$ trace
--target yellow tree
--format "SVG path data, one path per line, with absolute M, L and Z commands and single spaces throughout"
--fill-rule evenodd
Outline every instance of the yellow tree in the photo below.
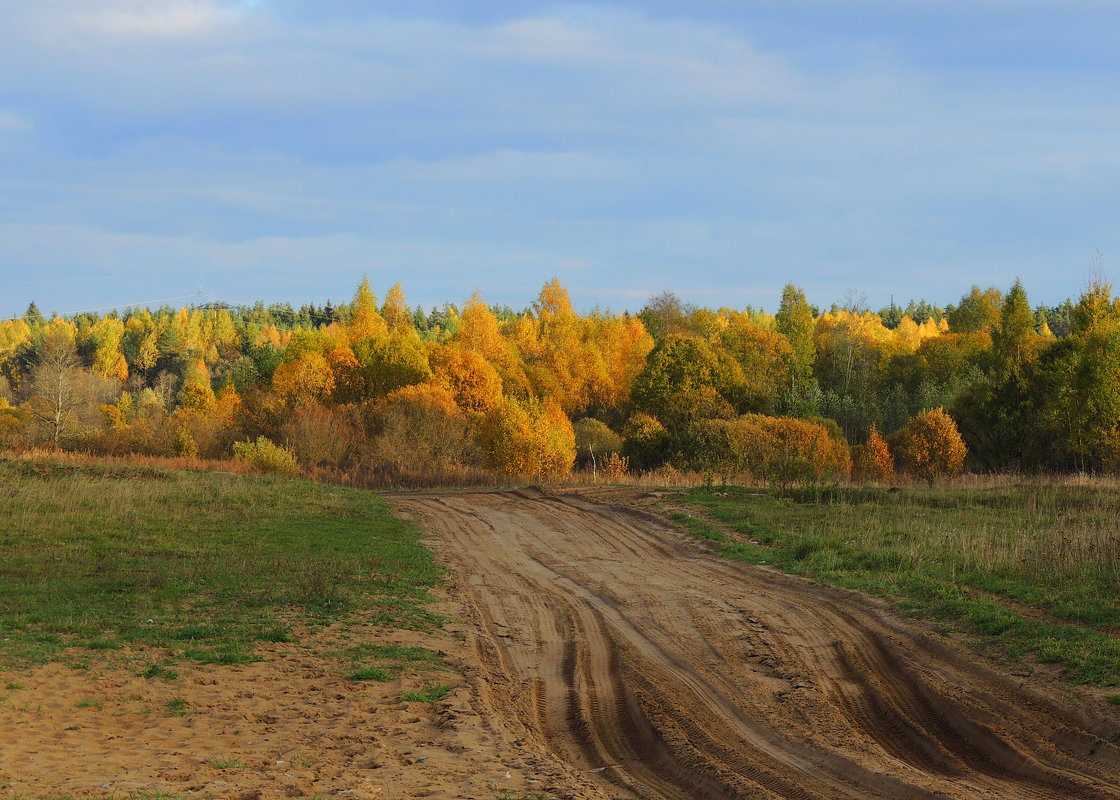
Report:
M 510 394 L 523 395 L 527 392 L 528 381 L 515 345 L 502 335 L 500 323 L 476 292 L 466 304 L 461 315 L 458 330 L 451 341 L 464 349 L 476 352 L 493 366 L 501 377 L 504 391 Z
M 502 400 L 502 381 L 496 369 L 478 352 L 453 345 L 445 345 L 434 351 L 432 356 L 433 372 L 432 383 L 445 389 L 454 400 L 458 407 L 471 414 L 482 414 L 487 412 Z
M 383 336 L 389 331 L 384 319 L 378 311 L 377 306 L 377 300 L 370 287 L 367 275 L 358 286 L 351 304 L 348 326 L 349 338 L 351 345 L 364 338 Z
M 734 312 L 727 317 L 727 325 L 717 340 L 742 368 L 742 383 L 737 391 L 736 404 L 741 412 L 749 411 L 770 413 L 774 410 L 779 396 L 788 381 L 789 372 L 794 363 L 795 353 L 787 338 L 774 330 L 758 325 L 746 314 Z
M 94 344 L 93 361 L 92 365 L 94 372 L 101 375 L 115 377 L 120 380 L 118 360 L 121 355 L 121 345 L 124 333 L 124 323 L 117 317 L 104 317 L 96 322 L 90 330 L 90 341 Z M 127 366 L 125 366 L 125 379 L 127 379 Z
M 204 361 L 200 361 L 188 370 L 184 378 L 184 382 L 179 394 L 179 402 L 180 410 L 187 413 L 196 413 L 203 414 L 212 411 L 217 401 L 211 385 L 209 372 Z
M 606 412 L 621 420 L 623 411 L 631 393 L 634 382 L 654 346 L 654 339 L 647 331 L 640 318 L 623 315 L 613 317 L 594 315 L 588 320 L 588 338 L 587 347 L 594 362 L 587 378 L 589 405 L 595 406 L 598 413 Z
M 390 332 L 408 332 L 414 329 L 411 313 L 406 303 L 401 285 L 398 281 L 389 290 L 381 310 L 381 314 Z
M 334 388 L 334 375 L 326 358 L 319 350 L 310 350 L 303 353 L 295 360 L 282 363 L 276 370 L 273 376 L 273 390 L 278 400 L 291 408 L 313 401 L 323 401 L 329 397 Z

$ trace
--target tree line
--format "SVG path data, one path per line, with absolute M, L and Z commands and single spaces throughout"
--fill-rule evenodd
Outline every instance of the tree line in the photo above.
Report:
M 796 285 L 785 286 L 776 312 L 692 307 L 668 291 L 651 298 L 639 314 L 575 313 L 566 290 L 553 278 L 525 310 L 488 306 L 477 294 L 461 308 L 409 309 L 399 283 L 379 302 L 366 278 L 348 304 L 165 308 L 45 318 L 32 303 L 23 317 L 0 322 L 0 446 L 11 451 L 45 446 L 92 453 L 243 458 L 291 469 L 377 472 L 387 480 L 483 470 L 509 475 L 563 476 L 579 465 L 612 475 L 666 467 L 696 470 L 728 480 L 744 475 L 782 483 L 848 478 L 888 482 L 897 468 L 927 480 L 968 467 L 986 471 L 1115 471 L 1120 468 L 1120 304 L 1103 278 L 1092 281 L 1077 301 L 1032 309 L 1019 281 L 1005 291 L 975 287 L 946 309 L 922 301 L 871 311 L 855 300 L 824 310 L 811 306 Z

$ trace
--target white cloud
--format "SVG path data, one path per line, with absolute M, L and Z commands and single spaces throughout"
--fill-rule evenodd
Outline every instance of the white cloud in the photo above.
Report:
M 131 37 L 165 39 L 177 39 L 198 37 L 235 24 L 242 18 L 246 10 L 244 6 L 232 6 L 207 0 L 117 0 L 113 2 L 89 3 L 82 4 L 82 10 L 75 11 L 73 18 L 76 23 L 98 33 L 116 37 Z M 89 5 L 99 6 L 89 10 Z
M 23 134 L 33 132 L 35 128 L 34 124 L 30 120 L 25 117 L 15 113 L 0 110 L 0 134 Z

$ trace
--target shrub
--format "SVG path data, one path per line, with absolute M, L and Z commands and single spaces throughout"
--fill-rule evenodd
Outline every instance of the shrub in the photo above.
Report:
M 669 435 L 665 428 L 656 418 L 644 413 L 636 413 L 628 421 L 624 430 L 624 438 L 621 454 L 627 458 L 630 464 L 637 469 L 653 469 L 666 461 L 669 442 Z
M 591 417 L 587 417 L 576 421 L 573 425 L 577 451 L 577 456 L 581 464 L 604 464 L 610 455 L 619 453 L 622 446 L 622 437 L 612 431 L 605 423 Z
M 522 402 L 512 399 L 506 399 L 487 414 L 481 425 L 480 436 L 486 466 L 507 475 L 562 477 L 571 471 L 575 458 L 575 437 L 570 421 L 558 404 L 553 401 L 541 402 L 534 400 Z
M 377 405 L 375 419 L 377 434 L 372 443 L 371 454 L 376 461 L 387 463 L 400 470 L 417 473 L 432 469 L 444 470 L 477 462 L 476 449 L 467 415 L 456 405 L 453 395 L 445 388 L 431 382 L 404 387 L 393 391 Z
M 298 464 L 295 457 L 290 450 L 277 445 L 264 436 L 258 436 L 255 442 L 250 441 L 234 443 L 233 448 L 235 457 L 248 463 L 254 471 L 265 473 L 291 475 L 299 473 Z
M 845 477 L 851 472 L 851 456 L 847 444 L 834 438 L 825 426 L 810 421 L 751 414 L 732 420 L 708 420 L 693 427 L 691 465 L 710 474 L 721 474 L 727 481 L 742 473 L 785 487 L 795 483 L 808 483 Z
M 853 475 L 859 482 L 888 484 L 892 481 L 894 474 L 894 459 L 885 440 L 881 436 L 873 424 L 868 440 L 864 445 L 853 448 Z
M 618 452 L 612 452 L 604 462 L 602 468 L 602 473 L 607 480 L 615 481 L 620 480 L 629 472 L 629 460 L 625 456 L 621 456 Z
M 967 451 L 966 446 L 953 419 L 941 407 L 916 415 L 904 428 L 891 437 L 891 451 L 904 470 L 932 485 L 937 478 L 955 476 L 961 472 Z

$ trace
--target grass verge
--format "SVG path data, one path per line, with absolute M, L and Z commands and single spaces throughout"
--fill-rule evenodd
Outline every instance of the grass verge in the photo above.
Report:
M 969 635 L 977 649 L 1014 661 L 1027 657 L 1064 666 L 1071 683 L 1120 686 L 1120 534 L 1114 521 L 1120 517 L 1120 495 L 1103 487 L 1026 483 L 978 490 L 875 489 L 843 488 L 789 493 L 782 499 L 765 490 L 722 487 L 714 491 L 695 489 L 682 496 L 691 510 L 671 517 L 695 536 L 713 541 L 722 555 L 756 564 L 770 564 L 817 581 L 890 598 L 906 613 L 932 619 Z

